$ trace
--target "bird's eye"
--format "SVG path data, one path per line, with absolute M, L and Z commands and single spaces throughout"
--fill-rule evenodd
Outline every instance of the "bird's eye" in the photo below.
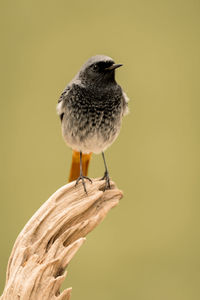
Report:
M 93 67 L 94 70 L 97 70 L 98 68 L 97 64 L 94 64 Z

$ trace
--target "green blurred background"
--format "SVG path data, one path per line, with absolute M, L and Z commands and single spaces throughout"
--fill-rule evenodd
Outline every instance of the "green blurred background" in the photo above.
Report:
M 200 122 L 199 118 L 200 74 L 200 0 L 147 1 L 143 0 L 121 1 L 52 1 L 24 0 L 12 1 L 0 0 L 1 53 L 1 156 L 1 195 L 0 226 L 1 241 L 0 264 L 1 292 L 4 285 L 6 266 L 13 244 L 18 234 L 30 217 L 53 192 L 66 183 L 71 157 L 71 150 L 65 146 L 61 136 L 60 122 L 55 110 L 57 100 L 65 86 L 72 78 L 86 59 L 95 54 L 106 54 L 125 66 L 117 71 L 117 79 L 127 93 L 130 99 L 130 113 L 124 120 L 120 136 L 106 153 L 107 160 L 112 178 L 124 192 L 124 197 L 119 206 L 113 210 L 102 224 L 87 237 L 87 241 L 74 258 L 68 269 L 69 273 L 63 287 L 73 286 L 72 300 L 89 299 L 186 300 L 200 299 L 200 220 L 199 155 L 200 149 L 199 136 Z M 103 173 L 103 164 L 101 156 L 94 156 L 90 168 L 90 177 L 100 177 Z

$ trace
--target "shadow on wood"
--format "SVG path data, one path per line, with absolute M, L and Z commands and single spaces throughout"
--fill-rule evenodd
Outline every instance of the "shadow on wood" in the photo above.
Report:
M 70 300 L 71 287 L 60 293 L 60 287 L 67 274 L 65 270 L 70 261 L 79 248 L 83 244 L 86 235 L 98 225 L 104 218 L 109 210 L 113 207 L 117 205 L 122 195 L 122 191 L 118 190 L 113 182 L 111 184 L 111 190 L 102 191 L 104 187 L 104 181 L 100 181 L 96 178 L 92 184 L 87 182 L 87 187 L 88 195 L 85 194 L 81 182 L 76 188 L 73 182 L 62 187 L 53 194 L 40 208 L 29 221 L 19 235 L 15 243 L 8 263 L 6 283 L 5 288 L 0 300 Z

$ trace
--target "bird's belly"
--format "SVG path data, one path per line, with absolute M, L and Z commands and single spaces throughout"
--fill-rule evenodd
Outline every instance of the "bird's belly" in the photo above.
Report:
M 111 123 L 104 123 L 99 126 L 94 126 L 91 122 L 87 122 L 84 127 L 78 123 L 74 122 L 72 126 L 72 122 L 67 122 L 67 119 L 63 124 L 62 131 L 65 142 L 74 150 L 78 151 L 82 151 L 84 153 L 88 153 L 92 152 L 95 153 L 99 153 L 105 150 L 112 144 L 119 134 L 121 122 L 120 118 Z

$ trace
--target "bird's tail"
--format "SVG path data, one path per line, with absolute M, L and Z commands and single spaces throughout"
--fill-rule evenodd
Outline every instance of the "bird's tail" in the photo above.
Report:
M 79 177 L 80 173 L 80 152 L 74 151 L 73 149 L 72 157 L 71 170 L 70 168 L 69 182 L 76 180 Z M 88 172 L 88 168 L 92 153 L 88 153 L 90 154 L 82 154 L 82 165 L 83 175 L 86 176 L 87 176 Z

